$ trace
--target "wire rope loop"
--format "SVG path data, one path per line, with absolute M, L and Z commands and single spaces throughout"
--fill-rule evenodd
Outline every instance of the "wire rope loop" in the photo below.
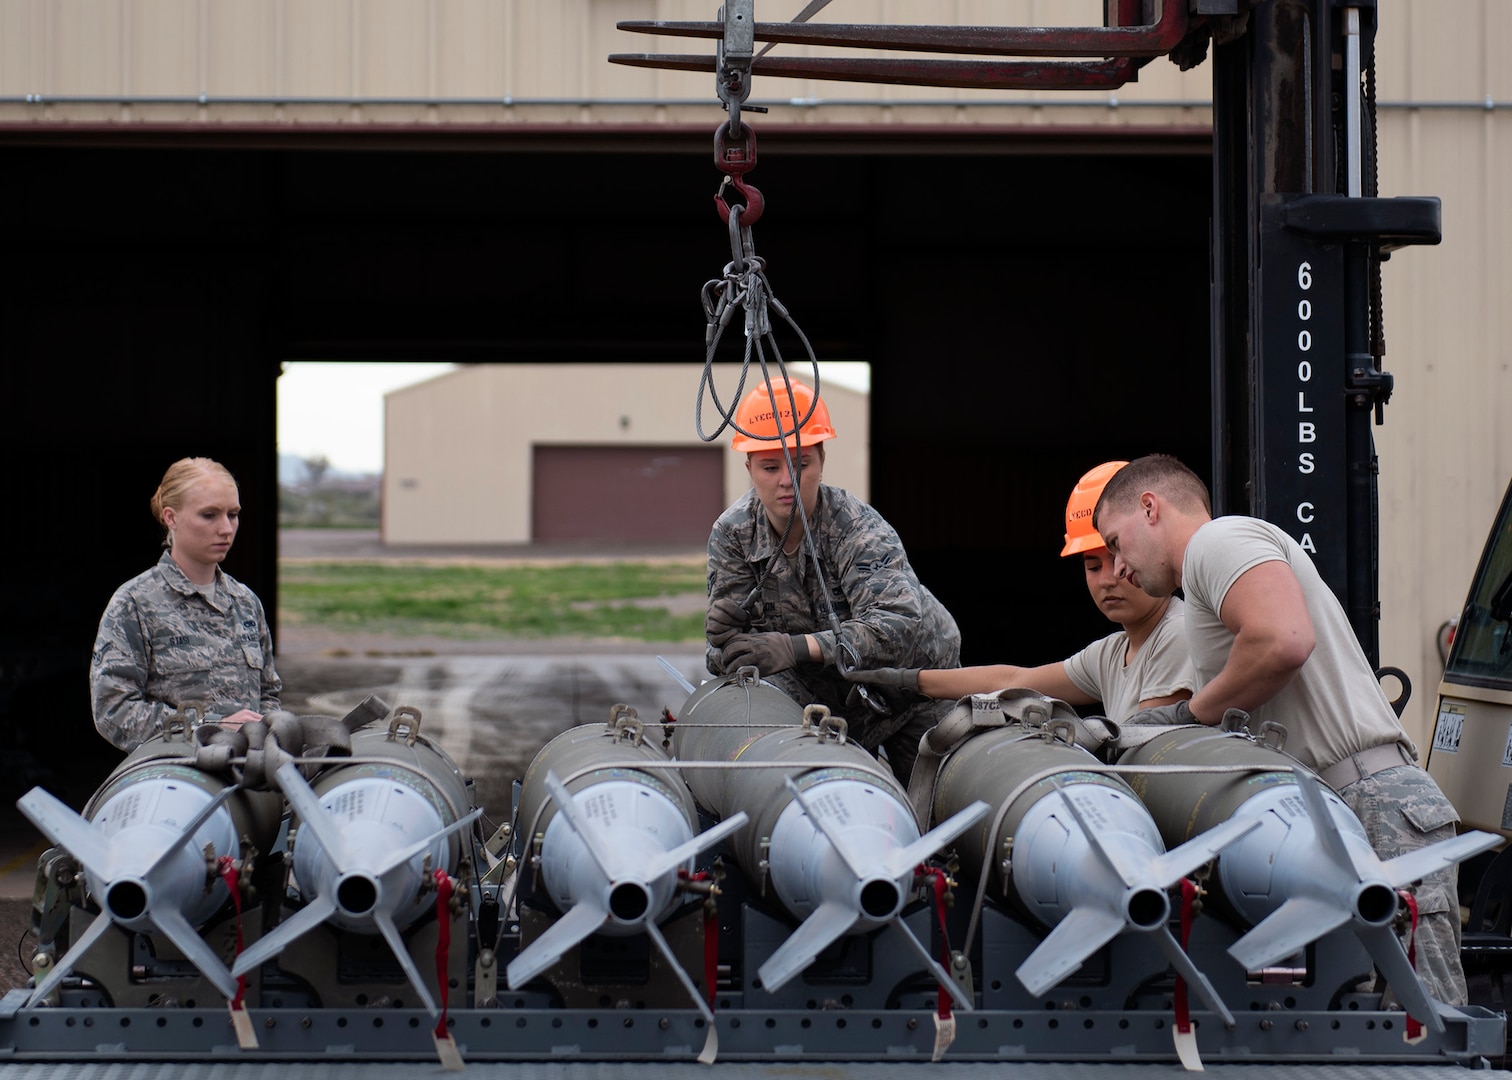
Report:
M 773 444 L 774 449 L 780 449 L 796 484 L 798 472 L 786 440 L 799 433 L 816 408 L 820 388 L 819 365 L 811 343 L 786 308 L 774 297 L 765 275 L 765 262 L 755 254 L 751 227 L 761 217 L 766 203 L 760 191 L 743 180 L 758 162 L 755 132 L 739 120 L 739 105 L 746 89 L 736 70 L 726 69 L 721 58 L 721 73 L 738 77 L 728 86 L 720 82 L 720 96 L 730 110 L 729 122 L 717 125 L 714 136 L 714 162 L 724 176 L 715 198 L 716 206 L 729 231 L 731 262 L 724 267 L 723 278 L 707 281 L 699 295 L 706 318 L 706 357 L 695 406 L 695 423 L 700 439 L 710 443 L 731 427 L 741 435 Z M 791 431 L 785 431 L 779 419 L 777 433 L 770 436 L 746 431 L 735 418 L 754 356 L 772 396 L 773 414 L 780 417 L 766 355 L 769 348 L 790 397 L 792 383 L 772 330 L 771 314 L 773 309 L 800 339 L 810 363 L 815 401 L 805 416 L 796 419 Z M 744 311 L 744 353 L 738 385 L 728 407 L 721 402 L 712 378 L 712 365 L 724 332 L 737 309 Z M 780 540 L 785 546 L 790 532 L 799 527 L 823 595 L 830 596 L 804 509 L 800 504 Z M 832 602 L 828 606 L 829 624 L 838 645 L 849 647 L 856 668 L 862 666 L 845 637 Z M 706 392 L 717 410 L 721 421 L 712 433 L 704 434 L 702 411 Z M 860 683 L 857 691 L 872 711 L 884 716 L 889 711 Z M 761 589 L 777 560 L 768 561 L 745 601 L 748 605 Z M 724 194 L 729 186 L 746 199 L 744 205 L 728 205 Z
M 715 197 L 721 208 L 721 214 L 728 227 L 732 257 L 730 268 L 735 279 L 743 278 L 747 272 L 746 245 L 749 235 L 748 230 L 741 228 L 742 207 L 726 208 L 721 198 Z

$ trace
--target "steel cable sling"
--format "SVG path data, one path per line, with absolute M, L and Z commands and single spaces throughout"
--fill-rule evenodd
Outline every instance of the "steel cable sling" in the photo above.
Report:
M 764 196 L 744 178 L 758 163 L 755 132 L 739 119 L 742 106 L 749 93 L 753 53 L 752 22 L 742 18 L 740 3 L 726 4 L 726 35 L 719 41 L 715 88 L 730 117 L 715 129 L 713 160 L 724 176 L 713 200 L 728 229 L 732 257 L 720 276 L 706 281 L 699 294 L 706 318 L 705 357 L 695 404 L 695 425 L 701 442 L 715 442 L 727 429 L 780 449 L 796 493 L 799 487 L 799 467 L 788 439 L 792 438 L 801 457 L 802 429 L 816 410 L 821 390 L 819 365 L 810 340 L 771 289 L 764 259 L 756 255 L 752 227 L 765 212 Z M 804 416 L 794 416 L 791 429 L 784 427 L 768 356 L 774 363 L 789 401 L 795 403 L 790 374 L 773 331 L 773 311 L 803 344 L 815 396 Z M 778 540 L 778 549 L 786 548 L 795 520 L 802 526 L 801 540 L 814 571 L 835 640 L 835 666 L 843 676 L 861 665 L 858 653 L 846 640 L 832 601 L 801 497 L 794 500 L 795 509 Z M 745 340 L 739 377 L 728 405 L 721 400 L 713 375 L 713 362 L 725 334 L 739 312 Z M 762 381 L 767 387 L 776 428 L 775 435 L 760 434 L 742 427 L 736 415 L 754 361 L 759 367 Z M 887 716 L 891 711 L 865 684 L 855 683 L 859 695 L 872 711 Z M 748 609 L 775 565 L 775 558 L 768 561 L 740 607 Z M 712 432 L 704 431 L 703 412 L 706 394 L 721 420 Z M 731 205 L 725 198 L 730 188 L 745 200 Z

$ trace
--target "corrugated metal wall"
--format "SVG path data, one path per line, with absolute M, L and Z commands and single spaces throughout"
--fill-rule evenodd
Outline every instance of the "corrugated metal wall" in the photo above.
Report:
M 610 53 L 673 52 L 713 54 L 712 42 L 631 34 L 615 29 L 620 20 L 715 18 L 714 0 L 186 0 L 0 0 L 0 122 L 83 123 L 508 124 L 703 123 L 717 103 L 712 75 L 610 65 Z M 1207 124 L 1208 75 L 1201 68 L 1185 74 L 1163 59 L 1147 66 L 1138 83 L 1119 90 L 1115 109 L 1105 93 L 990 92 L 768 79 L 756 84 L 752 101 L 775 106 L 768 121 L 784 123 Z M 1030 25 L 1101 25 L 1101 0 L 936 3 L 842 0 L 821 17 L 856 22 Z M 800 3 L 761 4 L 757 15 L 766 21 L 791 18 Z M 811 54 L 807 47 L 783 46 L 788 55 Z
M 1512 348 L 1512 282 L 1506 267 L 1512 247 L 1512 203 L 1505 178 L 1512 175 L 1512 68 L 1504 61 L 1512 39 L 1512 5 L 1493 0 L 1445 5 L 1416 0 L 1382 6 L 1378 54 L 1380 190 L 1383 195 L 1438 195 L 1443 203 L 1443 244 L 1404 250 L 1383 267 L 1387 368 L 1397 381 L 1384 426 L 1376 429 L 1380 457 L 1382 661 L 1405 668 L 1416 684 L 1409 714 L 1425 737 L 1431 731 L 1436 683 L 1442 672 L 1435 635 L 1440 623 L 1458 612 L 1500 499 L 1512 474 Z

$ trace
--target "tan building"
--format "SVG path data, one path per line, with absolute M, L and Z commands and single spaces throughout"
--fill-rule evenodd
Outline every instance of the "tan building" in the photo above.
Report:
M 723 255 L 681 222 L 649 218 L 645 195 L 681 182 L 708 212 L 708 136 L 720 119 L 711 75 L 610 65 L 609 53 L 713 51 L 708 43 L 621 33 L 620 19 L 713 19 L 712 0 L 0 0 L 0 134 L 31 221 L 14 254 L 32 349 L 17 361 L 36 370 L 62 356 L 184 367 L 166 386 L 204 372 L 207 356 L 269 382 L 279 360 L 373 358 L 599 362 L 635 310 L 603 316 L 616 327 L 572 341 L 552 297 L 592 295 L 589 269 L 616 264 L 615 242 L 643 227 L 633 278 L 651 282 L 678 257 L 691 266 L 688 294 Z M 976 640 L 1037 662 L 1097 626 L 1083 610 L 1045 621 L 1067 587 L 1052 576 L 1058 494 L 1095 461 L 1170 446 L 1200 457 L 1205 440 L 1206 273 L 1202 258 L 1212 107 L 1211 61 L 1184 72 L 1158 58 L 1116 92 L 974 91 L 757 78 L 753 95 L 770 207 L 762 239 L 783 238 L 788 278 L 835 307 L 825 352 L 874 364 L 872 489 L 921 566 L 962 619 L 969 660 Z M 1442 197 L 1443 244 L 1401 252 L 1384 270 L 1385 323 L 1396 392 L 1379 429 L 1382 661 L 1404 667 L 1416 686 L 1410 729 L 1425 736 L 1439 667 L 1437 628 L 1459 608 L 1485 531 L 1512 470 L 1511 308 L 1506 253 L 1512 250 L 1512 65 L 1512 6 L 1501 0 L 1404 0 L 1378 6 L 1380 194 Z M 479 537 L 527 536 L 540 464 L 525 446 L 656 445 L 672 424 L 582 392 L 552 430 L 487 421 L 488 461 L 513 494 L 442 511 L 448 479 L 433 463 L 459 425 L 393 450 L 389 534 L 414 538 L 439 519 Z M 819 17 L 856 23 L 1100 24 L 1103 4 L 1037 0 L 847 0 Z M 148 414 L 158 402 L 119 380 L 97 405 L 36 423 L 101 459 L 151 450 L 150 473 L 182 429 L 160 424 L 162 448 L 107 440 L 121 408 Z M 684 311 L 681 295 L 637 326 L 632 363 L 665 361 L 667 341 Z M 238 387 L 243 417 L 270 428 L 271 393 Z M 759 18 L 789 19 L 801 5 L 761 2 Z M 239 465 L 273 495 L 261 456 Z M 1192 211 L 1180 241 L 1157 219 Z M 80 269 L 119 265 L 133 271 L 84 280 Z M 73 396 L 66 380 L 37 391 L 45 401 Z M 480 153 L 509 161 L 497 173 L 473 168 Z M 683 393 L 670 399 L 685 436 L 689 413 Z M 513 177 L 539 184 L 490 200 Z M 481 368 L 458 380 L 504 379 Z M 521 277 L 483 280 L 525 264 Z
M 700 369 L 683 364 L 561 365 L 469 365 L 386 395 L 382 537 L 389 544 L 508 544 L 535 541 L 595 541 L 702 546 L 717 515 L 750 486 L 742 455 L 731 450 L 729 431 L 711 443 L 701 440 L 692 417 Z M 826 443 L 825 482 L 868 497 L 869 412 L 867 394 L 821 380 L 821 392 L 838 436 Z M 726 405 L 739 380 L 738 365 L 717 365 L 714 384 Z M 720 424 L 717 408 L 706 397 L 703 407 L 704 434 L 712 434 Z

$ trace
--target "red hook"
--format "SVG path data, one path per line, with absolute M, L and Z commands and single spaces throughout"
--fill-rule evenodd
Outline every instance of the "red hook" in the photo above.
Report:
M 752 225 L 760 218 L 764 209 L 764 198 L 759 190 L 737 178 L 727 178 L 721 186 L 720 191 L 715 197 L 716 206 L 722 221 L 728 224 L 732 210 L 727 204 L 723 196 L 724 185 L 729 185 L 746 198 L 744 207 L 737 205 L 734 209 L 740 212 L 740 224 L 744 227 Z
M 741 122 L 738 139 L 727 139 L 727 125 L 722 123 L 716 129 L 714 140 L 714 163 L 727 176 L 714 198 L 722 221 L 728 224 L 731 211 L 723 196 L 725 186 L 732 185 L 745 199 L 745 204 L 740 213 L 740 225 L 749 227 L 759 219 L 764 209 L 764 198 L 756 188 L 744 182 L 743 175 L 754 168 L 757 162 L 756 140 L 753 130 L 747 125 Z

